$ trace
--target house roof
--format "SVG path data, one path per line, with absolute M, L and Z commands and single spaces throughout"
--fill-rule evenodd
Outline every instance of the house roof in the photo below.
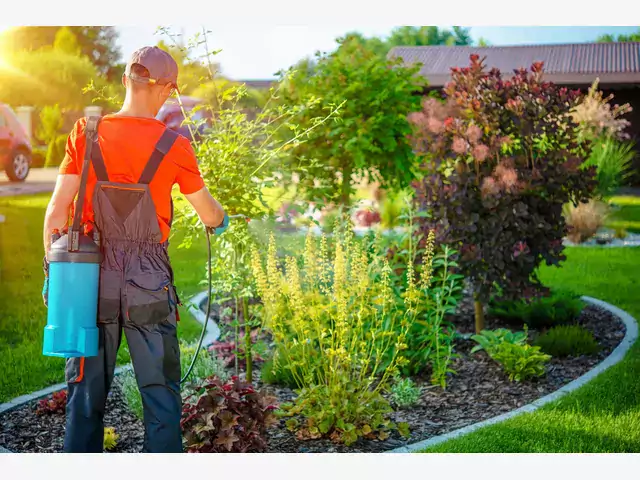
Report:
M 277 80 L 261 79 L 250 79 L 248 80 L 237 80 L 238 83 L 244 84 L 247 88 L 262 89 L 270 89 L 273 84 L 277 82 Z
M 450 68 L 469 66 L 469 56 L 474 53 L 486 58 L 485 65 L 489 68 L 496 67 L 507 76 L 520 67 L 529 67 L 535 62 L 544 62 L 545 79 L 558 84 L 589 85 L 598 77 L 601 84 L 640 84 L 640 41 L 627 43 L 598 43 L 510 46 L 473 47 L 465 46 L 438 46 L 396 47 L 389 52 L 389 58 L 401 57 L 405 64 L 422 63 L 420 73 L 428 79 L 429 86 L 438 87 L 444 86 L 450 79 Z

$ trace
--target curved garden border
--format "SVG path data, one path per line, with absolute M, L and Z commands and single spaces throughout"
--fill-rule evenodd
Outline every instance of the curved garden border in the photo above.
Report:
M 583 296 L 581 300 L 604 309 L 616 316 L 625 324 L 626 330 L 625 336 L 620 343 L 609 356 L 586 373 L 555 391 L 529 404 L 507 413 L 437 436 L 415 443 L 387 451 L 386 453 L 413 453 L 441 443 L 467 434 L 489 425 L 495 424 L 525 413 L 533 412 L 542 406 L 556 400 L 581 387 L 606 370 L 621 361 L 638 337 L 638 324 L 636 319 L 621 309 L 605 302 L 591 297 Z
M 412 453 L 443 442 L 472 432 L 486 426 L 504 421 L 524 413 L 533 412 L 542 406 L 558 399 L 582 386 L 610 367 L 620 362 L 634 343 L 638 337 L 638 324 L 635 318 L 626 312 L 603 301 L 589 297 L 583 296 L 582 299 L 586 302 L 604 309 L 616 316 L 626 325 L 625 337 L 609 356 L 591 370 L 552 393 L 513 411 L 456 430 L 409 445 L 388 451 L 385 453 Z M 51 386 L 28 395 L 21 396 L 0 405 L 0 414 L 19 407 L 25 404 L 44 397 L 56 391 L 66 388 L 66 384 L 62 383 Z M 206 294 L 198 294 L 192 300 L 192 306 L 189 310 L 200 323 L 204 320 L 204 314 L 199 307 Z M 209 331 L 205 339 L 212 343 L 219 334 L 219 330 L 214 321 L 215 330 Z M 131 364 L 116 368 L 116 375 L 131 369 Z M 12 453 L 12 452 L 0 446 L 0 453 Z

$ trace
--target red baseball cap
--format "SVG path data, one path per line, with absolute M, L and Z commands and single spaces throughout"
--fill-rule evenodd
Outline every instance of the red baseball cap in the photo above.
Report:
M 152 47 L 143 47 L 134 52 L 126 66 L 125 73 L 129 78 L 136 82 L 147 83 L 151 85 L 162 85 L 171 84 L 178 91 L 177 76 L 178 78 L 178 68 L 177 64 L 170 54 L 156 46 Z M 143 77 L 131 73 L 131 68 L 133 64 L 138 64 L 147 69 L 149 73 L 149 77 Z

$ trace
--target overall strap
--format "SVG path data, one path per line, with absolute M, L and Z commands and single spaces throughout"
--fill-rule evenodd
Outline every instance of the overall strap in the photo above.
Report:
M 170 150 L 177 139 L 179 134 L 170 129 L 166 128 L 156 145 L 154 150 L 142 173 L 138 182 L 140 184 L 149 184 L 152 180 L 156 172 L 165 156 Z
M 94 145 L 91 156 L 91 161 L 98 181 L 103 181 L 107 182 L 109 179 L 104 160 L 100 147 L 98 139 L 98 135 L 96 134 L 93 140 Z
M 98 125 L 100 121 L 100 117 L 88 117 L 85 129 L 86 142 L 84 160 L 81 175 L 81 180 L 77 197 L 71 231 L 69 237 L 69 242 L 68 247 L 69 251 L 77 251 L 79 247 L 79 238 L 80 226 L 83 210 L 85 198 L 89 165 L 91 161 L 94 141 L 97 141 L 97 135 Z

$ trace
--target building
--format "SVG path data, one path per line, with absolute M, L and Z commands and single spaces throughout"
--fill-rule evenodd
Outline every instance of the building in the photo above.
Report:
M 576 89 L 587 90 L 596 78 L 600 78 L 599 87 L 605 95 L 614 94 L 614 103 L 620 104 L 629 103 L 633 109 L 625 118 L 631 122 L 628 132 L 633 139 L 640 144 L 640 42 L 628 43 L 597 43 L 515 46 L 474 47 L 470 46 L 437 46 L 395 47 L 389 53 L 389 57 L 402 59 L 405 64 L 422 63 L 420 72 L 428 81 L 427 91 L 442 88 L 450 79 L 451 67 L 464 67 L 469 65 L 469 56 L 474 53 L 485 59 L 487 69 L 496 67 L 507 77 L 516 69 L 524 67 L 528 68 L 535 62 L 544 62 L 545 80 Z

